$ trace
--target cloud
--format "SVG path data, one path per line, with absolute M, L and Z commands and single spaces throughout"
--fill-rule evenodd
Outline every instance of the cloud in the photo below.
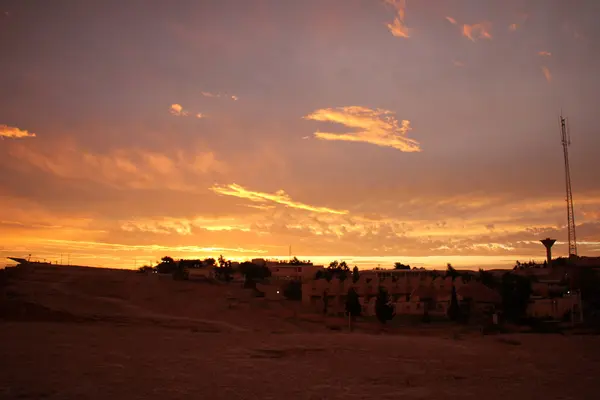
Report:
M 197 113 L 196 116 L 196 118 L 200 119 L 205 117 L 204 116 L 202 113 Z
M 457 21 L 453 18 L 449 16 L 444 17 L 452 24 L 456 25 L 457 23 Z
M 547 51 L 539 51 L 538 54 L 540 56 L 551 56 L 551 53 Z
M 293 201 L 285 191 L 280 190 L 273 194 L 248 190 L 241 186 L 234 183 L 229 185 L 215 185 L 209 189 L 219 194 L 247 199 L 254 202 L 258 202 L 262 203 L 267 202 L 272 202 L 284 205 L 292 208 L 310 211 L 317 213 L 326 213 L 343 215 L 348 214 L 348 210 L 339 210 L 323 207 L 314 206 L 299 202 Z
M 542 71 L 545 77 L 548 82 L 551 82 L 552 78 L 552 76 L 550 70 L 545 66 L 543 66 L 542 69 Z
M 132 245 L 94 241 L 81 241 L 59 240 L 48 240 L 45 242 L 59 245 L 63 245 L 66 249 L 79 250 L 93 249 L 117 251 L 122 250 L 127 251 L 140 250 L 153 252 L 162 251 L 163 253 L 168 251 L 181 253 L 227 253 L 231 252 L 252 253 L 267 253 L 263 250 L 238 248 L 212 247 L 188 246 L 178 246 L 148 245 Z
M 4 160 L 6 166 L 15 170 L 22 170 L 29 174 L 36 170 L 64 179 L 89 181 L 117 188 L 142 189 L 164 189 L 194 191 L 199 190 L 197 184 L 198 176 L 224 172 L 228 169 L 225 164 L 218 160 L 212 152 L 200 147 L 183 150 L 179 149 L 165 149 L 165 153 L 141 148 L 116 149 L 103 153 L 93 152 L 69 142 L 63 142 L 50 146 L 27 146 L 15 143 L 8 150 Z
M 391 111 L 380 109 L 372 110 L 368 108 L 357 106 L 335 108 L 320 109 L 304 117 L 309 120 L 338 123 L 357 131 L 350 133 L 327 133 L 318 131 L 314 133 L 315 138 L 323 140 L 342 141 L 362 142 L 384 147 L 391 147 L 404 152 L 421 152 L 418 142 L 405 136 L 411 129 L 409 120 L 402 120 L 400 125 Z
M 396 12 L 396 16 L 392 23 L 386 24 L 393 36 L 398 37 L 409 38 L 411 29 L 404 24 L 406 4 L 406 0 L 385 0 L 385 3 L 390 5 L 394 8 Z
M 453 61 L 454 66 L 459 67 L 463 67 L 466 65 L 463 62 L 456 60 Z
M 518 24 L 514 23 L 512 24 L 510 24 L 508 28 L 509 31 L 514 32 L 518 29 Z
M 187 116 L 188 114 L 188 112 L 182 109 L 184 108 L 179 104 L 172 104 L 169 110 L 172 115 L 177 116 Z
M 469 39 L 474 42 L 478 39 L 493 39 L 490 32 L 491 24 L 487 22 L 484 22 L 471 25 L 465 24 L 463 25 L 462 34 Z
M 17 138 L 36 137 L 36 133 L 31 133 L 26 130 L 23 130 L 16 127 L 12 127 L 7 125 L 0 125 L 0 138 Z
M 215 93 L 203 91 L 201 93 L 202 96 L 210 98 L 218 98 L 225 97 L 229 98 L 234 101 L 240 100 L 239 99 L 239 97 L 235 95 L 226 95 L 219 93 Z
M 128 232 L 141 232 L 159 234 L 176 234 L 185 236 L 191 235 L 200 230 L 215 231 L 235 231 L 233 230 L 248 232 L 250 229 L 250 224 L 244 223 L 233 217 L 207 218 L 199 216 L 192 219 L 164 217 L 148 219 L 141 219 L 125 221 L 121 225 L 121 229 Z

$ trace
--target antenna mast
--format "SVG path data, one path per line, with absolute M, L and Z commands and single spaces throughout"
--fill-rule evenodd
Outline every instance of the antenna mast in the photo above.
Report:
M 560 116 L 561 128 L 561 138 L 563 147 L 565 168 L 566 198 L 567 204 L 568 234 L 569 256 L 577 256 L 577 251 L 575 227 L 573 201 L 571 185 L 570 170 L 568 154 L 568 148 L 570 145 L 570 133 L 567 129 L 566 119 Z

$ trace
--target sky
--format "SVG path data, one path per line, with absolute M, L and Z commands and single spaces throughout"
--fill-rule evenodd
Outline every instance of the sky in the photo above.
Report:
M 571 135 L 570 157 L 579 255 L 600 256 L 600 140 L 596 114 L 600 98 L 600 3 L 596 0 L 322 0 L 104 1 L 0 1 L 0 257 L 14 256 L 107 267 L 134 268 L 168 255 L 177 258 L 225 257 L 236 259 L 290 255 L 323 263 L 339 259 L 361 266 L 390 266 L 396 261 L 437 268 L 450 262 L 457 268 L 514 266 L 515 260 L 543 259 L 545 252 L 538 239 L 555 237 L 554 255 L 567 255 L 565 184 L 559 115 L 567 116 Z

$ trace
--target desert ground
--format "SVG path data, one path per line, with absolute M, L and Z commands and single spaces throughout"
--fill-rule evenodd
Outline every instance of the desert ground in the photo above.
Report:
M 17 273 L 0 287 L 0 399 L 184 399 L 373 399 L 597 399 L 600 388 L 600 337 L 588 335 L 539 335 L 533 334 L 485 335 L 448 325 L 440 329 L 395 324 L 393 329 L 380 333 L 371 322 L 358 323 L 355 332 L 348 332 L 343 320 L 326 319 L 296 302 L 273 302 L 257 297 L 237 285 L 173 280 L 169 277 L 124 271 L 60 267 L 44 267 Z

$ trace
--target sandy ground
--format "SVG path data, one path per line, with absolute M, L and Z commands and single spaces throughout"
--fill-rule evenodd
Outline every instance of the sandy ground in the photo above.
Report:
M 600 388 L 600 338 L 595 336 L 525 335 L 490 336 L 443 334 L 417 336 L 413 334 L 377 334 L 328 330 L 325 323 L 298 304 L 266 302 L 237 287 L 184 282 L 120 271 L 62 270 L 35 270 L 12 280 L 8 286 L 0 289 L 0 398 L 111 399 L 314 399 L 391 398 L 431 399 L 597 399 Z

